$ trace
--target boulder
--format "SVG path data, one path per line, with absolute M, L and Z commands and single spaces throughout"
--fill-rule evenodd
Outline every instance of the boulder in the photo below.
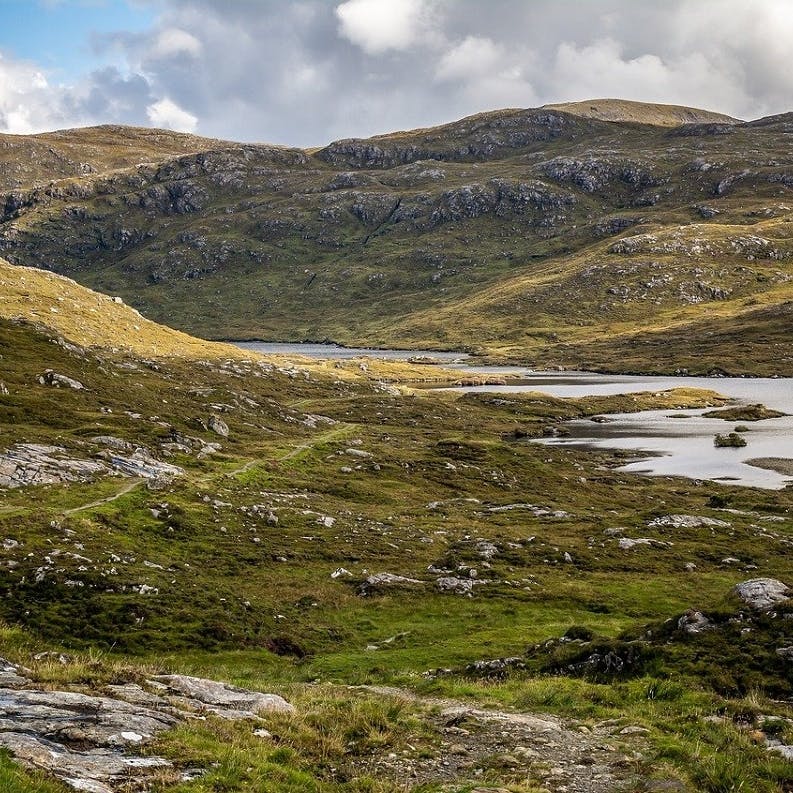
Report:
M 55 372 L 50 369 L 48 369 L 38 377 L 39 384 L 57 387 L 66 387 L 78 390 L 82 390 L 86 387 L 77 380 Z
M 702 612 L 694 610 L 690 610 L 678 619 L 678 629 L 690 634 L 698 634 L 713 627 L 711 622 Z
M 777 604 L 788 599 L 790 592 L 789 587 L 779 580 L 770 578 L 757 578 L 738 583 L 732 591 L 743 603 L 751 608 L 761 610 L 768 609 Z
M 447 577 L 441 577 L 436 580 L 436 586 L 442 592 L 449 592 L 459 594 L 466 594 L 470 595 L 473 589 L 476 584 L 481 584 L 482 582 L 470 578 L 466 579 L 455 577 L 445 576 Z
M 294 712 L 294 707 L 280 696 L 235 687 L 222 682 L 184 675 L 162 675 L 156 677 L 153 682 L 168 693 L 177 695 L 189 706 L 228 719 L 253 718 L 263 713 L 272 712 Z
M 229 427 L 220 417 L 215 414 L 212 414 L 209 419 L 207 425 L 209 429 L 224 438 L 229 436 Z

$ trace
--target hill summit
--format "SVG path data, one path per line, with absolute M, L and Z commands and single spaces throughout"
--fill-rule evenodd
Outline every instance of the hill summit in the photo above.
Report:
M 738 119 L 716 112 L 685 106 L 642 102 L 620 99 L 597 99 L 574 102 L 559 103 L 544 105 L 546 109 L 563 111 L 574 115 L 603 121 L 626 122 L 671 127 L 694 123 L 722 123 L 731 124 L 742 123 Z

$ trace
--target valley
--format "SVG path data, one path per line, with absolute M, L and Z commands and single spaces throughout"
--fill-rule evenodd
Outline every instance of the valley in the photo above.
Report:
M 461 371 L 401 361 L 270 356 L 192 339 L 145 321 L 123 304 L 46 272 L 0 264 L 5 297 L 1 327 L 3 448 L 0 454 L 1 644 L 11 675 L 4 701 L 22 703 L 89 697 L 59 728 L 30 726 L 25 744 L 132 759 L 139 770 L 108 775 L 71 759 L 72 778 L 55 772 L 0 722 L 0 741 L 37 772 L 0 760 L 0 778 L 8 792 L 79 790 L 260 791 L 575 791 L 664 789 L 721 790 L 726 778 L 749 779 L 754 790 L 783 790 L 791 773 L 787 759 L 768 745 L 788 746 L 787 600 L 770 611 L 741 598 L 732 587 L 750 578 L 790 580 L 791 490 L 760 490 L 663 476 L 647 478 L 615 470 L 627 460 L 622 451 L 582 451 L 531 443 L 570 419 L 651 409 L 719 408 L 727 403 L 714 388 L 563 398 L 533 392 L 504 394 L 426 390 L 459 382 Z M 223 718 L 198 699 L 186 705 L 176 690 L 156 687 L 164 674 L 213 680 L 282 697 L 296 710 Z M 96 706 L 115 725 L 132 695 L 170 725 L 139 744 L 88 727 Z M 90 705 L 97 696 L 122 704 Z M 97 325 L 75 320 L 97 314 Z
M 0 788 L 6 793 L 573 793 L 679 791 L 779 793 L 793 789 L 793 598 L 793 494 L 787 445 L 792 283 L 789 114 L 748 122 L 686 107 L 597 100 L 479 114 L 447 125 L 306 149 L 235 143 L 158 130 L 109 125 L 37 135 L 0 135 L 0 560 Z M 679 457 L 645 459 L 655 420 Z M 738 484 L 704 463 L 735 460 L 755 474 Z M 230 340 L 304 342 L 299 345 L 230 344 Z M 322 348 L 328 340 L 365 349 Z

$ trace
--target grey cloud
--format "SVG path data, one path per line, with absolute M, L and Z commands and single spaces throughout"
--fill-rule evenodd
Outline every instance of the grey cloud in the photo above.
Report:
M 793 73 L 787 68 L 789 41 L 793 40 L 793 6 L 789 0 L 602 0 L 489 0 L 387 0 L 392 7 L 406 8 L 414 16 L 391 38 L 381 24 L 371 24 L 372 42 L 367 41 L 372 8 L 384 0 L 234 0 L 169 0 L 150 32 L 97 37 L 93 46 L 123 54 L 130 73 L 95 73 L 59 101 L 66 115 L 146 124 L 151 104 L 167 100 L 197 120 L 197 132 L 210 136 L 298 145 L 320 145 L 338 137 L 357 136 L 438 123 L 483 110 L 607 96 L 696 105 L 748 118 L 785 110 L 793 91 Z M 354 35 L 344 27 L 338 6 L 352 2 L 358 5 Z

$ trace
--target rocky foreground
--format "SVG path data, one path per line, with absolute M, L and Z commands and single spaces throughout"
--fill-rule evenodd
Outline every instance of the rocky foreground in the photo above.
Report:
M 109 685 L 103 696 L 86 694 L 75 690 L 49 690 L 35 686 L 23 669 L 0 658 L 0 744 L 25 765 L 46 771 L 76 790 L 92 793 L 110 793 L 118 789 L 138 789 L 157 772 L 173 781 L 189 778 L 193 771 L 175 770 L 170 760 L 146 754 L 144 746 L 159 734 L 186 720 L 212 718 L 250 720 L 254 730 L 262 714 L 272 712 L 292 712 L 292 706 L 279 696 L 236 688 L 224 683 L 181 675 L 162 675 L 154 677 L 143 686 L 137 684 Z

